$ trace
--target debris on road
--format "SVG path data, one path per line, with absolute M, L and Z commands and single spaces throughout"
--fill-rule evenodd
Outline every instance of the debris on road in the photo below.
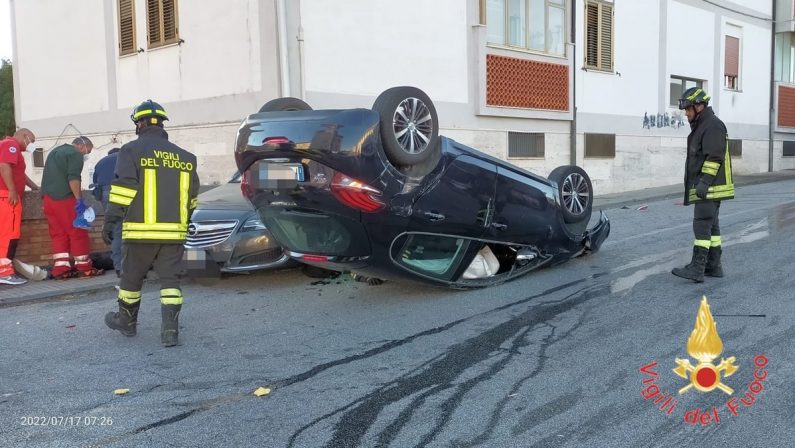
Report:
M 260 387 L 254 391 L 254 395 L 258 397 L 264 396 L 270 394 L 271 390 L 270 388 Z
M 647 211 L 649 206 L 644 204 L 636 208 L 637 211 Z
M 115 389 L 114 392 L 115 395 L 125 395 L 131 390 L 127 389 Z
M 68 324 L 70 325 L 66 325 L 65 328 L 70 329 L 76 328 L 76 324 Z

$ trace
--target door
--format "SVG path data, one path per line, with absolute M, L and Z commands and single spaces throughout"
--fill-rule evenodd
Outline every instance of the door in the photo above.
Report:
M 485 238 L 508 242 L 536 244 L 546 240 L 550 226 L 555 223 L 556 215 L 556 209 L 552 204 L 555 198 L 547 196 L 548 186 L 530 177 L 503 167 L 497 167 L 497 174 L 493 216 L 489 225 Z
M 463 155 L 456 158 L 447 168 L 439 179 L 427 181 L 436 183 L 415 202 L 409 226 L 409 231 L 427 232 L 466 236 L 472 238 L 478 238 L 484 233 L 493 201 L 497 166 L 468 155 Z

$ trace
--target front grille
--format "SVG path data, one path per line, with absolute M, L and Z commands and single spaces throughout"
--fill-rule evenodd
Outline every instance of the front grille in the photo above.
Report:
M 185 246 L 189 248 L 198 248 L 211 246 L 225 241 L 233 232 L 238 223 L 237 219 L 228 221 L 212 221 L 192 222 L 189 226 L 188 235 Z

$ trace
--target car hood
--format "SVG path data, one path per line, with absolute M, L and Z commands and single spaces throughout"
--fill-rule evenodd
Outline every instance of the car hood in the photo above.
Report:
M 198 203 L 197 210 L 229 210 L 250 211 L 254 209 L 248 200 L 242 194 L 239 183 L 225 183 L 213 189 L 203 193 L 198 196 Z

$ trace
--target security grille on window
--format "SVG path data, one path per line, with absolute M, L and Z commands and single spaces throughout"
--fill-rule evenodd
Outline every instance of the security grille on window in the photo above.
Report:
M 738 157 L 738 158 L 742 157 L 742 140 L 738 139 L 728 139 L 729 152 L 731 157 Z
M 739 71 L 740 49 L 740 38 L 729 36 L 725 36 L 724 86 L 729 89 L 734 90 L 739 90 Z
M 615 158 L 615 134 L 601 134 L 585 133 L 585 157 L 592 158 Z
M 565 55 L 566 31 L 566 17 L 565 0 L 486 0 L 481 2 L 481 8 L 486 8 L 487 39 L 489 44 L 499 45 L 537 51 L 561 56 Z
M 518 158 L 543 158 L 545 151 L 545 137 L 543 133 L 533 133 L 509 132 L 508 149 L 508 156 Z
M 176 0 L 147 0 L 147 20 L 148 40 L 149 48 L 154 48 L 179 42 L 178 27 L 177 4 Z
M 670 94 L 669 105 L 671 106 L 678 107 L 678 101 L 686 90 L 692 87 L 704 88 L 704 81 L 702 80 L 695 79 L 677 76 L 671 76 L 669 84 L 669 90 Z
M 603 2 L 587 0 L 586 5 L 586 9 L 585 18 L 586 22 L 585 31 L 585 42 L 586 46 L 585 53 L 585 64 L 586 68 L 612 72 L 614 68 L 613 44 L 614 40 L 614 22 L 613 5 Z
M 134 10 L 134 0 L 118 0 L 119 38 L 119 54 L 122 55 L 132 54 L 136 52 L 135 33 L 135 23 L 134 19 L 135 15 Z

